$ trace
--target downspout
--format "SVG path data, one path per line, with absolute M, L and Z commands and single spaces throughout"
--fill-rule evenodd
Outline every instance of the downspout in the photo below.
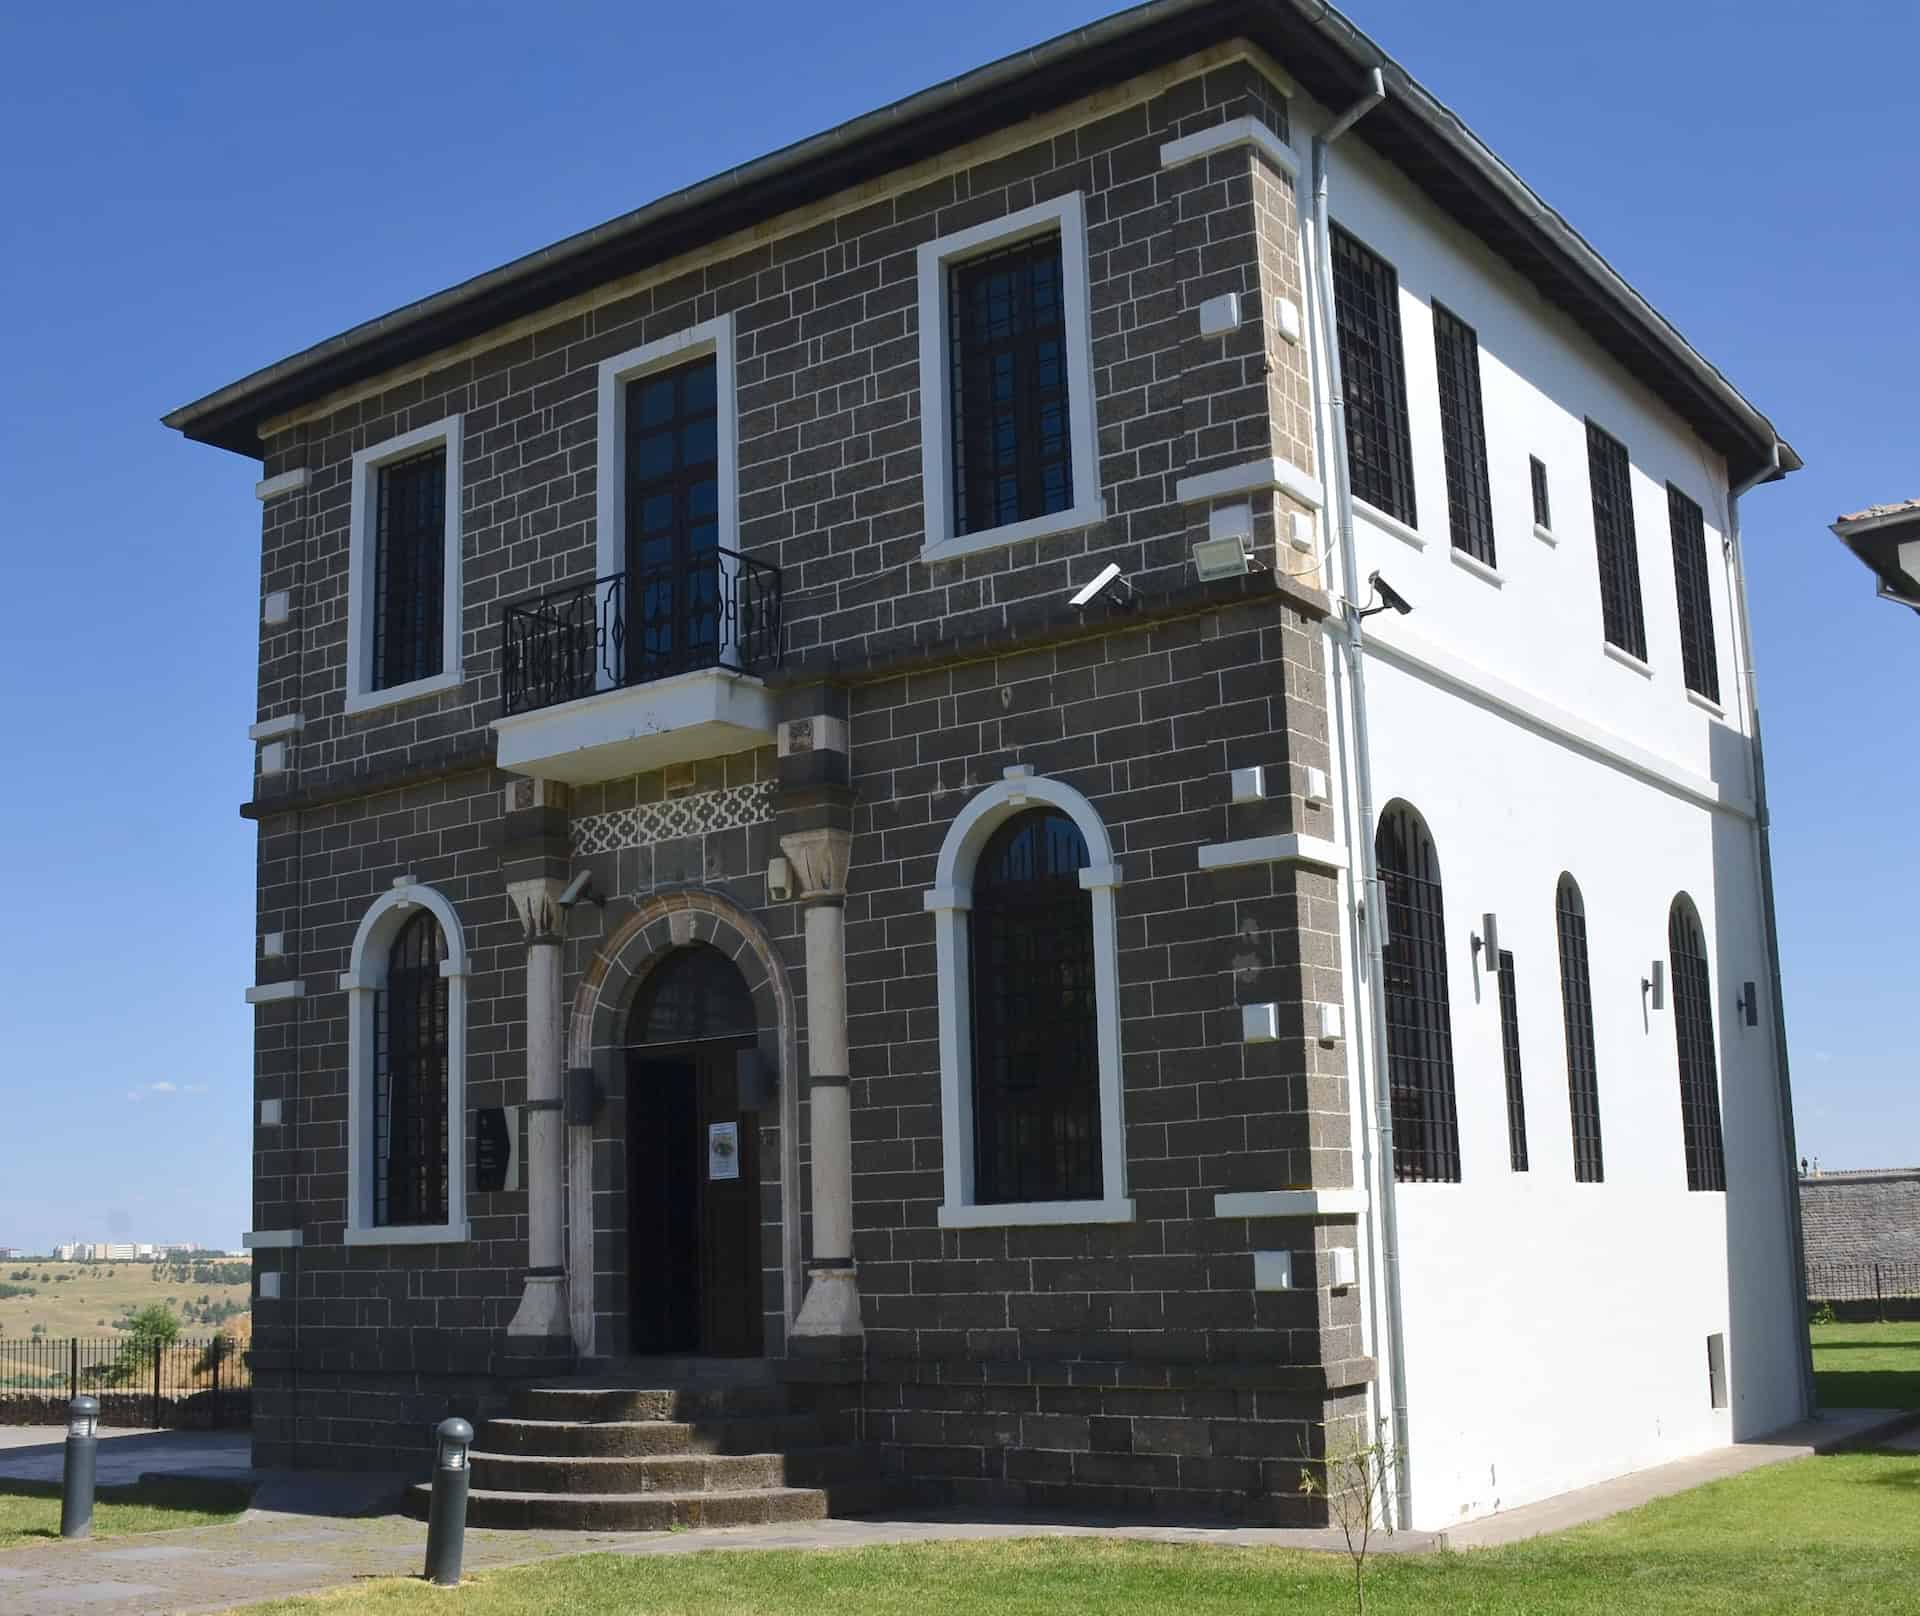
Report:
M 1355 823 L 1350 815 L 1349 835 L 1358 859 L 1356 954 L 1364 947 L 1374 1068 L 1374 1190 L 1386 1328 L 1394 1479 L 1389 1525 L 1408 1526 L 1412 1518 L 1411 1479 L 1406 1459 L 1409 1424 L 1395 1183 L 1392 1166 L 1391 1086 L 1385 1081 L 1386 1019 L 1382 993 L 1384 940 L 1381 919 L 1383 899 L 1372 831 L 1375 818 L 1364 672 L 1364 631 L 1354 539 L 1344 395 L 1333 300 L 1328 193 L 1328 148 L 1385 98 L 1383 73 L 1372 69 L 1368 91 L 1312 142 L 1315 322 L 1324 348 L 1331 440 L 1325 459 L 1331 474 L 1332 506 L 1342 572 L 1342 621 L 1353 729 Z M 1366 1038 L 1353 1039 L 1355 1078 L 1365 1086 L 1368 1050 Z
M 1801 1381 L 1803 1416 L 1812 1417 L 1819 1412 L 1809 1336 L 1801 1313 L 1806 1293 L 1804 1237 L 1797 1172 L 1798 1157 L 1791 1096 L 1789 1060 L 1772 863 L 1770 821 L 1755 668 L 1741 549 L 1739 502 L 1754 486 L 1781 476 L 1781 445 L 1774 441 L 1768 464 L 1729 490 L 1728 540 L 1742 665 L 1739 671 L 1746 700 L 1755 811 L 1757 866 L 1770 987 L 1770 1018 L 1777 1073 L 1776 1091 L 1793 1270 L 1795 1319 L 1793 1332 Z

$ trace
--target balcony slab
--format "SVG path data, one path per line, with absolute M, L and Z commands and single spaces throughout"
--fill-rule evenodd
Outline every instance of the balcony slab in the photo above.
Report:
M 598 783 L 675 764 L 713 758 L 774 743 L 776 732 L 776 702 L 760 679 L 709 667 L 625 688 L 605 690 L 558 705 L 494 719 L 498 767 L 510 773 L 575 785 Z

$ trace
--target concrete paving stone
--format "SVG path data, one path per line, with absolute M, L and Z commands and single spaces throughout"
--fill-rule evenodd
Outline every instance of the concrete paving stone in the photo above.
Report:
M 159 1587 L 120 1582 L 93 1582 L 89 1583 L 67 1583 L 48 1586 L 36 1591 L 34 1607 L 35 1615 L 72 1606 L 96 1607 L 108 1601 L 122 1602 L 171 1593 Z M 149 1608 L 157 1609 L 165 1608 L 155 1604 Z

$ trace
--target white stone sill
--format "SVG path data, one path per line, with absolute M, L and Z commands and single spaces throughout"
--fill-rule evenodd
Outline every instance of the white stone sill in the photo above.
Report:
M 944 1228 L 972 1228 L 1124 1223 L 1135 1221 L 1134 1200 L 1125 1198 L 1114 1200 L 1089 1200 L 981 1205 L 942 1204 L 938 1211 L 938 1224 Z
M 351 1246 L 412 1245 L 464 1243 L 470 1239 L 470 1225 L 466 1220 L 439 1225 L 410 1225 L 360 1228 L 350 1227 L 344 1231 L 343 1244 Z
M 378 690 L 348 693 L 343 710 L 346 716 L 354 716 L 433 696 L 458 688 L 464 682 L 458 669 L 432 677 Z
M 1417 530 L 1393 516 L 1355 497 L 1352 502 L 1354 514 L 1386 534 L 1407 544 L 1417 550 L 1425 550 L 1427 541 Z
M 928 563 L 950 560 L 1004 547 L 1018 542 L 1046 537 L 1095 525 L 1105 519 L 1104 503 L 1096 501 L 1084 503 L 1065 511 L 1050 513 L 986 530 L 934 540 L 923 544 L 920 559 Z
M 1484 581 L 1496 588 L 1503 588 L 1505 580 L 1500 572 L 1466 552 L 1450 545 L 1449 554 L 1453 563 L 1471 575 Z
M 1654 677 L 1654 671 L 1650 664 L 1608 641 L 1603 641 L 1603 649 L 1608 658 L 1649 680 Z

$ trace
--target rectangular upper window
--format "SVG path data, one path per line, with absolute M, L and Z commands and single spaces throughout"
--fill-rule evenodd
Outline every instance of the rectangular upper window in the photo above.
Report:
M 1452 546 L 1493 568 L 1496 564 L 1485 429 L 1476 332 L 1436 301 L 1433 313 L 1439 397 Z
M 925 558 L 941 559 L 1092 524 L 1102 519 L 1093 400 L 1084 207 L 1079 193 L 1073 193 L 925 244 L 918 249 Z
M 1417 525 L 1396 270 L 1336 225 L 1330 235 L 1341 380 L 1344 393 L 1350 479 L 1354 496 L 1412 528 Z
M 1605 638 L 1608 643 L 1645 662 L 1646 640 L 1628 455 L 1624 446 L 1589 420 L 1587 430 L 1596 548 Z
M 350 521 L 347 713 L 366 711 L 455 688 L 461 681 L 460 611 L 461 589 L 460 493 L 461 417 L 453 416 L 354 453 Z
M 1667 485 L 1683 670 L 1687 689 L 1716 703 L 1720 700 L 1716 645 L 1702 508 L 1672 484 Z
M 1533 520 L 1537 528 L 1550 532 L 1552 527 L 1547 469 L 1539 457 L 1530 457 L 1530 466 L 1533 512 Z

